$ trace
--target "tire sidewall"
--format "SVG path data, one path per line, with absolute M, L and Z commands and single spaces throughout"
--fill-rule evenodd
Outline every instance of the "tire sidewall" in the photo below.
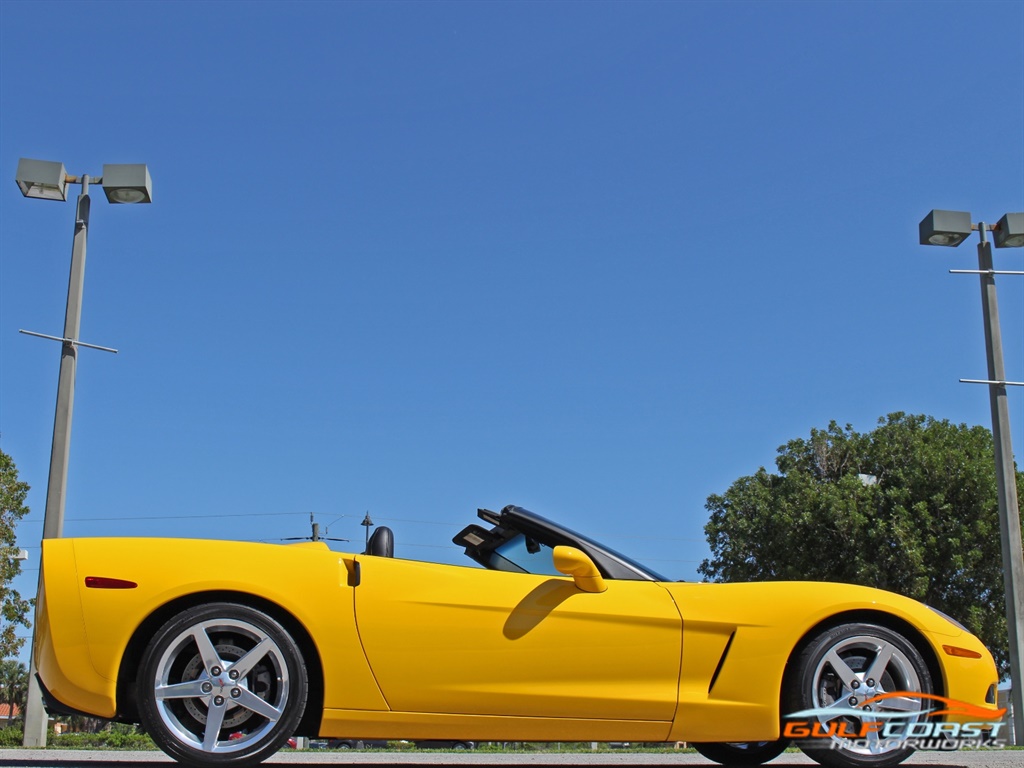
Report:
M 775 741 L 763 742 L 736 743 L 728 742 L 714 742 L 692 743 L 691 746 L 708 759 L 724 765 L 735 766 L 756 766 L 772 760 L 784 752 L 789 744 L 788 739 L 780 739 Z
M 141 659 L 138 686 L 139 715 L 143 726 L 161 750 L 179 762 L 202 768 L 243 768 L 258 764 L 278 751 L 292 735 L 301 720 L 305 708 L 308 685 L 305 665 L 297 645 L 280 623 L 262 611 L 237 603 L 211 603 L 186 610 L 169 620 L 155 633 Z M 229 753 L 209 753 L 182 742 L 165 724 L 159 711 L 154 693 L 161 658 L 179 634 L 201 622 L 213 620 L 235 620 L 250 623 L 267 634 L 280 649 L 289 676 L 289 688 L 282 716 L 266 736 L 248 747 Z

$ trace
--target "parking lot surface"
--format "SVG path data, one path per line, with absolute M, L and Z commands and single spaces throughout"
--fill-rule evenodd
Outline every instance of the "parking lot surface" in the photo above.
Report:
M 594 753 L 562 752 L 526 753 L 426 752 L 406 753 L 391 751 L 300 752 L 282 751 L 266 762 L 268 766 L 281 765 L 331 766 L 345 765 L 450 766 L 469 768 L 476 766 L 582 766 L 589 768 L 620 766 L 634 767 L 676 765 L 715 766 L 700 755 L 692 752 L 649 753 L 639 752 L 602 752 Z M 48 750 L 38 749 L 0 749 L 0 768 L 132 768 L 138 766 L 149 768 L 154 764 L 175 765 L 173 761 L 162 753 L 154 751 Z M 951 752 L 918 752 L 902 765 L 909 766 L 926 766 L 933 768 L 1019 768 L 1024 762 L 1024 750 L 988 750 Z M 767 765 L 771 768 L 805 768 L 816 764 L 799 752 L 788 752 Z

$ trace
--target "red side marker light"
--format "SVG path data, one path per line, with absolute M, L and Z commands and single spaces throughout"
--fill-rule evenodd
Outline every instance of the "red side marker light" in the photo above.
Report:
M 943 649 L 945 653 L 951 656 L 965 658 L 978 659 L 982 658 L 982 654 L 976 651 L 955 646 L 947 645 L 942 645 Z
M 85 587 L 95 589 L 133 589 L 138 587 L 136 582 L 109 577 L 102 577 L 90 576 L 85 578 Z

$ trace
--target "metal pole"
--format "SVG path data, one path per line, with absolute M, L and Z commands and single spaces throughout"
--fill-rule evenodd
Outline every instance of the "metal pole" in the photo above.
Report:
M 1000 528 L 1004 569 L 1004 586 L 1012 688 L 1013 726 L 1014 740 L 1017 745 L 1024 745 L 1024 619 L 1024 555 L 1022 551 L 1021 525 L 1005 383 L 990 383 L 989 387 L 994 443 Z M 986 225 L 982 222 L 979 226 L 981 240 L 978 246 L 978 254 L 988 373 L 991 382 L 1006 381 L 993 266 L 991 245 L 986 239 Z
M 63 529 L 77 360 L 77 341 L 79 337 L 90 207 L 88 191 L 89 179 L 87 175 L 81 179 L 82 190 L 77 199 L 76 216 L 64 331 L 57 394 L 47 492 L 42 535 L 43 539 L 61 537 Z M 25 718 L 24 747 L 42 747 L 46 745 L 48 720 L 43 704 L 41 691 L 36 676 L 34 647 L 30 666 Z M 37 595 L 42 593 L 42 567 Z M 38 629 L 38 614 L 34 625 Z
M 373 526 L 374 524 L 369 515 L 367 511 L 361 524 L 365 530 L 365 545 L 364 552 L 368 551 L 369 527 Z

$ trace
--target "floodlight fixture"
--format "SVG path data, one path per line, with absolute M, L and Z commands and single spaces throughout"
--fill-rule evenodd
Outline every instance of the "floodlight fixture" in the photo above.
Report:
M 68 178 L 63 163 L 57 162 L 20 158 L 16 174 L 16 182 L 25 197 L 62 201 L 66 201 Z
M 105 193 L 109 202 L 121 204 L 146 203 L 152 203 L 152 185 L 147 165 L 143 164 L 104 164 L 101 182 Z
M 994 235 L 995 247 L 999 248 L 1016 247 L 1024 247 L 1024 213 L 1005 213 L 993 230 Z
M 955 247 L 961 244 L 973 231 L 970 212 L 938 210 L 933 210 L 919 223 L 920 244 Z
M 101 184 L 109 202 L 119 204 L 152 203 L 152 183 L 147 164 L 103 164 L 103 176 L 98 178 L 68 176 L 64 163 L 20 158 L 15 180 L 25 197 L 62 201 L 67 201 L 67 188 L 69 184 L 81 184 L 85 193 L 90 182 Z

